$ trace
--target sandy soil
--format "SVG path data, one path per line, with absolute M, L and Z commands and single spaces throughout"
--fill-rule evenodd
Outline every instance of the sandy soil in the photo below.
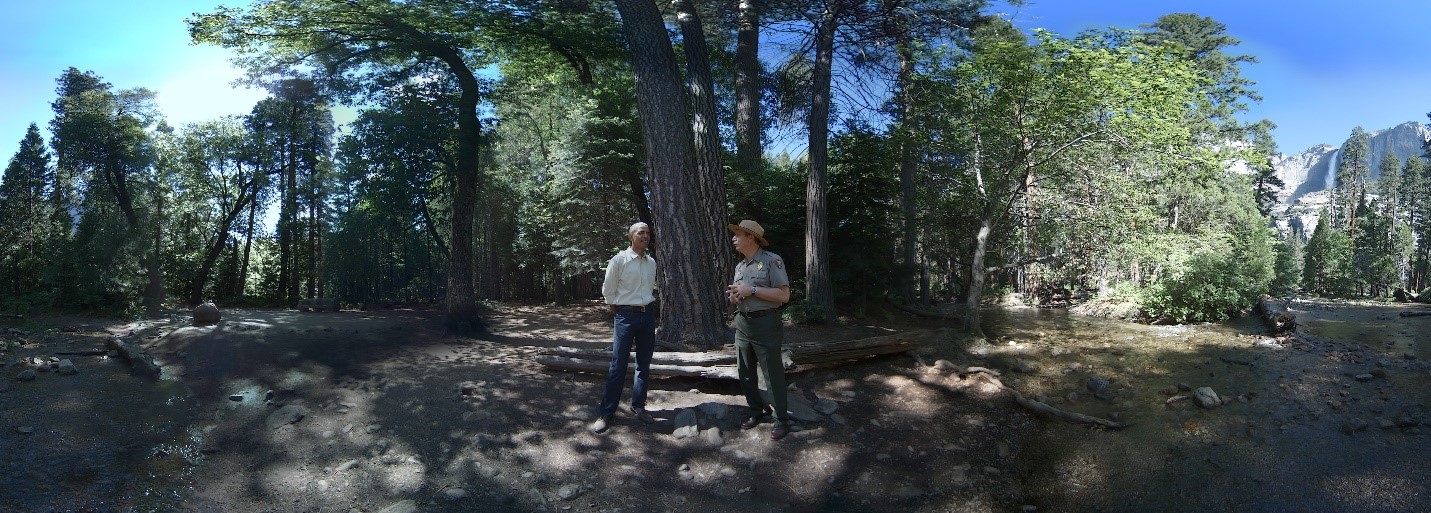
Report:
M 545 370 L 530 358 L 543 348 L 559 345 L 599 349 L 608 346 L 609 318 L 598 304 L 572 306 L 506 305 L 492 315 L 492 334 L 478 339 L 443 337 L 439 313 L 430 309 L 312 313 L 279 310 L 227 311 L 218 326 L 189 326 L 186 314 L 144 323 L 114 323 L 79 317 L 41 319 L 0 329 L 4 366 L 0 389 L 0 511 L 350 511 L 395 513 L 414 511 L 1120 511 L 1236 509 L 1262 511 L 1340 510 L 1415 511 L 1429 504 L 1419 401 L 1427 370 L 1401 346 L 1394 347 L 1393 386 L 1352 389 L 1379 355 L 1353 352 L 1316 334 L 1276 342 L 1289 350 L 1246 363 L 1245 347 L 1202 352 L 1183 367 L 1191 376 L 1218 364 L 1284 377 L 1316 364 L 1316 376 L 1249 383 L 1264 398 L 1216 412 L 1163 408 L 1162 384 L 1181 382 L 1158 364 L 1118 366 L 1119 401 L 1054 404 L 1103 416 L 1112 408 L 1148 432 L 1104 430 L 1034 415 L 979 379 L 961 379 L 950 366 L 1034 367 L 1005 380 L 1032 395 L 1062 395 L 1088 381 L 1078 361 L 1120 361 L 1132 356 L 1099 340 L 1079 350 L 1080 341 L 1012 330 L 995 337 L 994 352 L 967 348 L 947 332 L 930 332 L 917 351 L 791 375 L 791 392 L 812 404 L 833 400 L 834 411 L 797 424 L 798 431 L 779 442 L 768 440 L 768 424 L 749 431 L 738 428 L 743 399 L 733 382 L 684 378 L 656 379 L 648 406 L 658 421 L 648 426 L 623 415 L 606 434 L 588 433 L 603 376 Z M 943 327 L 940 322 L 891 317 L 885 323 L 786 328 L 788 341 L 840 340 Z M 126 363 L 112 356 L 60 355 L 99 347 L 116 334 L 143 345 L 166 369 L 159 382 L 128 375 Z M 1320 311 L 1367 321 L 1388 317 L 1387 309 L 1335 306 Z M 684 410 L 698 411 L 700 435 L 678 439 L 675 418 Z M 1290 458 L 1307 441 L 1344 446 L 1321 457 Z M 1047 348 L 1007 359 L 999 351 L 1043 344 Z M 60 358 L 72 359 L 79 373 L 63 376 L 54 368 Z M 1277 471 L 1277 457 L 1305 466 Z M 1248 446 L 1268 452 L 1256 458 L 1237 453 Z M 1247 347 L 1267 337 L 1231 338 Z M 1277 493 L 1249 503 L 1260 487 Z M 16 379 L 25 370 L 38 370 L 31 382 Z M 1404 322 L 1391 329 L 1415 337 Z M 1145 405 L 1147 413 L 1128 411 L 1128 404 Z M 1298 495 L 1298 486 L 1323 492 Z

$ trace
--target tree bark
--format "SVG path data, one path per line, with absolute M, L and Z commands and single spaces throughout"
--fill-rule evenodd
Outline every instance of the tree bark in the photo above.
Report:
M 902 271 L 898 279 L 900 293 L 911 303 L 927 302 L 927 296 L 923 293 L 916 295 L 915 286 L 919 273 L 919 265 L 916 260 L 916 211 L 915 207 L 916 155 L 914 142 L 907 125 L 914 116 L 913 51 L 907 34 L 901 33 L 898 38 L 897 51 L 900 62 L 897 100 L 902 116 L 897 131 L 896 143 L 898 147 L 899 163 L 900 202 L 903 237 L 901 241 Z
M 199 271 L 191 280 L 190 291 L 188 301 L 196 305 L 201 303 L 203 290 L 216 262 L 221 255 L 228 238 L 228 234 L 234 222 L 243 210 L 249 207 L 248 203 L 254 199 L 253 191 L 243 190 L 239 195 L 232 207 L 227 211 L 216 229 L 215 239 L 206 252 Z
M 695 181 L 700 189 L 698 204 L 702 209 L 701 218 L 712 221 L 702 224 L 708 233 L 700 238 L 705 247 L 703 251 L 709 269 L 718 277 L 732 274 L 734 263 L 724 221 L 728 219 L 726 204 L 725 173 L 722 164 L 722 148 L 719 133 L 713 81 L 708 57 L 709 53 L 700 18 L 691 0 L 673 0 L 684 43 L 683 48 L 686 59 L 687 79 L 692 116 L 691 122 L 697 170 Z
M 762 85 L 761 78 L 762 66 L 758 56 L 759 46 L 759 23 L 760 13 L 757 0 L 740 0 L 737 16 L 737 39 L 734 59 L 736 164 L 734 172 L 748 183 L 756 184 L 763 171 L 763 159 L 761 109 Z M 736 205 L 737 210 L 757 219 L 764 219 L 760 203 L 752 200 L 753 195 L 746 194 L 741 196 L 741 204 Z
M 808 145 L 809 161 L 806 196 L 806 300 L 819 307 L 823 322 L 831 322 L 834 317 L 833 293 L 828 256 L 828 228 L 826 222 L 826 182 L 828 151 L 828 133 L 831 87 L 831 78 L 835 33 L 838 17 L 838 2 L 826 8 L 819 21 L 816 33 L 816 58 L 813 72 Z
M 474 277 L 474 219 L 480 186 L 480 167 L 479 155 L 482 135 L 478 107 L 480 99 L 479 82 L 460 54 L 452 48 L 436 48 L 434 52 L 449 68 L 456 78 L 461 92 L 458 103 L 458 117 L 457 166 L 454 170 L 454 186 L 451 211 L 451 242 L 446 299 L 446 327 L 448 335 L 465 336 L 474 335 L 484 330 L 485 326 L 479 315 L 475 296 Z
M 1274 333 L 1279 334 L 1294 330 L 1296 325 L 1295 314 L 1292 314 L 1284 305 L 1279 303 L 1269 296 L 1263 295 L 1258 302 L 1261 309 L 1264 320 L 1273 331 Z M 1403 317 L 1407 312 L 1402 313 Z
M 701 203 L 711 201 L 725 202 L 723 198 L 700 198 L 710 190 L 697 184 L 692 128 L 686 110 L 681 78 L 673 50 L 660 14 L 652 0 L 617 0 L 623 31 L 631 54 L 653 211 L 653 222 L 661 308 L 659 338 L 668 342 L 701 346 L 726 338 L 727 329 L 721 314 L 720 282 L 705 263 L 710 261 L 710 224 L 723 225 L 726 219 L 709 219 Z

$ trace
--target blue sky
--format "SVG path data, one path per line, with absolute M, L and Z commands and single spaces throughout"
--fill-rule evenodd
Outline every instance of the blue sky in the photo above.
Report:
M 1265 99 L 1248 113 L 1249 119 L 1270 119 L 1280 126 L 1274 133 L 1281 151 L 1293 154 L 1320 143 L 1340 144 L 1356 125 L 1373 131 L 1409 121 L 1426 122 L 1431 106 L 1431 56 L 1426 43 L 1431 26 L 1431 3 L 1422 0 L 1306 1 L 1295 3 L 1249 0 L 1044 0 L 1027 2 L 1022 8 L 999 7 L 1022 29 L 1043 28 L 1070 36 L 1084 29 L 1096 27 L 1136 28 L 1171 12 L 1193 12 L 1225 23 L 1229 34 L 1243 43 L 1232 51 L 1256 56 L 1260 62 L 1243 70 Z M 67 66 L 93 71 L 120 89 L 143 87 L 158 91 L 158 103 L 173 126 L 247 112 L 264 93 L 229 85 L 240 73 L 228 64 L 229 52 L 211 46 L 190 46 L 184 20 L 194 12 L 209 12 L 222 2 L 203 0 L 148 0 L 141 2 L 118 2 L 111 0 L 52 0 L 9 3 L 0 19 L 0 156 L 8 162 L 30 122 L 37 123 L 46 137 L 57 78 Z
M 1030 0 L 1021 8 L 1001 7 L 1021 29 L 1044 28 L 1067 37 L 1089 28 L 1137 28 L 1169 13 L 1195 13 L 1225 24 L 1229 35 L 1242 43 L 1227 52 L 1255 56 L 1260 62 L 1244 67 L 1243 75 L 1253 81 L 1264 101 L 1251 105 L 1246 120 L 1269 119 L 1279 126 L 1273 133 L 1281 153 L 1298 153 L 1320 143 L 1340 145 L 1357 125 L 1371 132 L 1411 121 L 1426 123 L 1431 103 L 1431 3 L 1423 0 L 1304 1 L 1290 2 L 1259 0 Z

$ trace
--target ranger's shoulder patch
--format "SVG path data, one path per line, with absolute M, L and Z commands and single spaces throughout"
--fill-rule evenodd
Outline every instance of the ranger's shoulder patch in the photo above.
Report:
M 775 268 L 779 268 L 784 269 L 783 260 L 779 258 L 777 258 L 773 260 L 772 264 Z

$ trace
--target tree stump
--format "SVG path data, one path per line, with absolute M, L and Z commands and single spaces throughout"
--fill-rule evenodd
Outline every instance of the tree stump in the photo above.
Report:
M 193 313 L 194 323 L 197 325 L 210 325 L 217 324 L 221 319 L 221 314 L 218 308 L 212 302 L 206 302 L 195 308 Z

